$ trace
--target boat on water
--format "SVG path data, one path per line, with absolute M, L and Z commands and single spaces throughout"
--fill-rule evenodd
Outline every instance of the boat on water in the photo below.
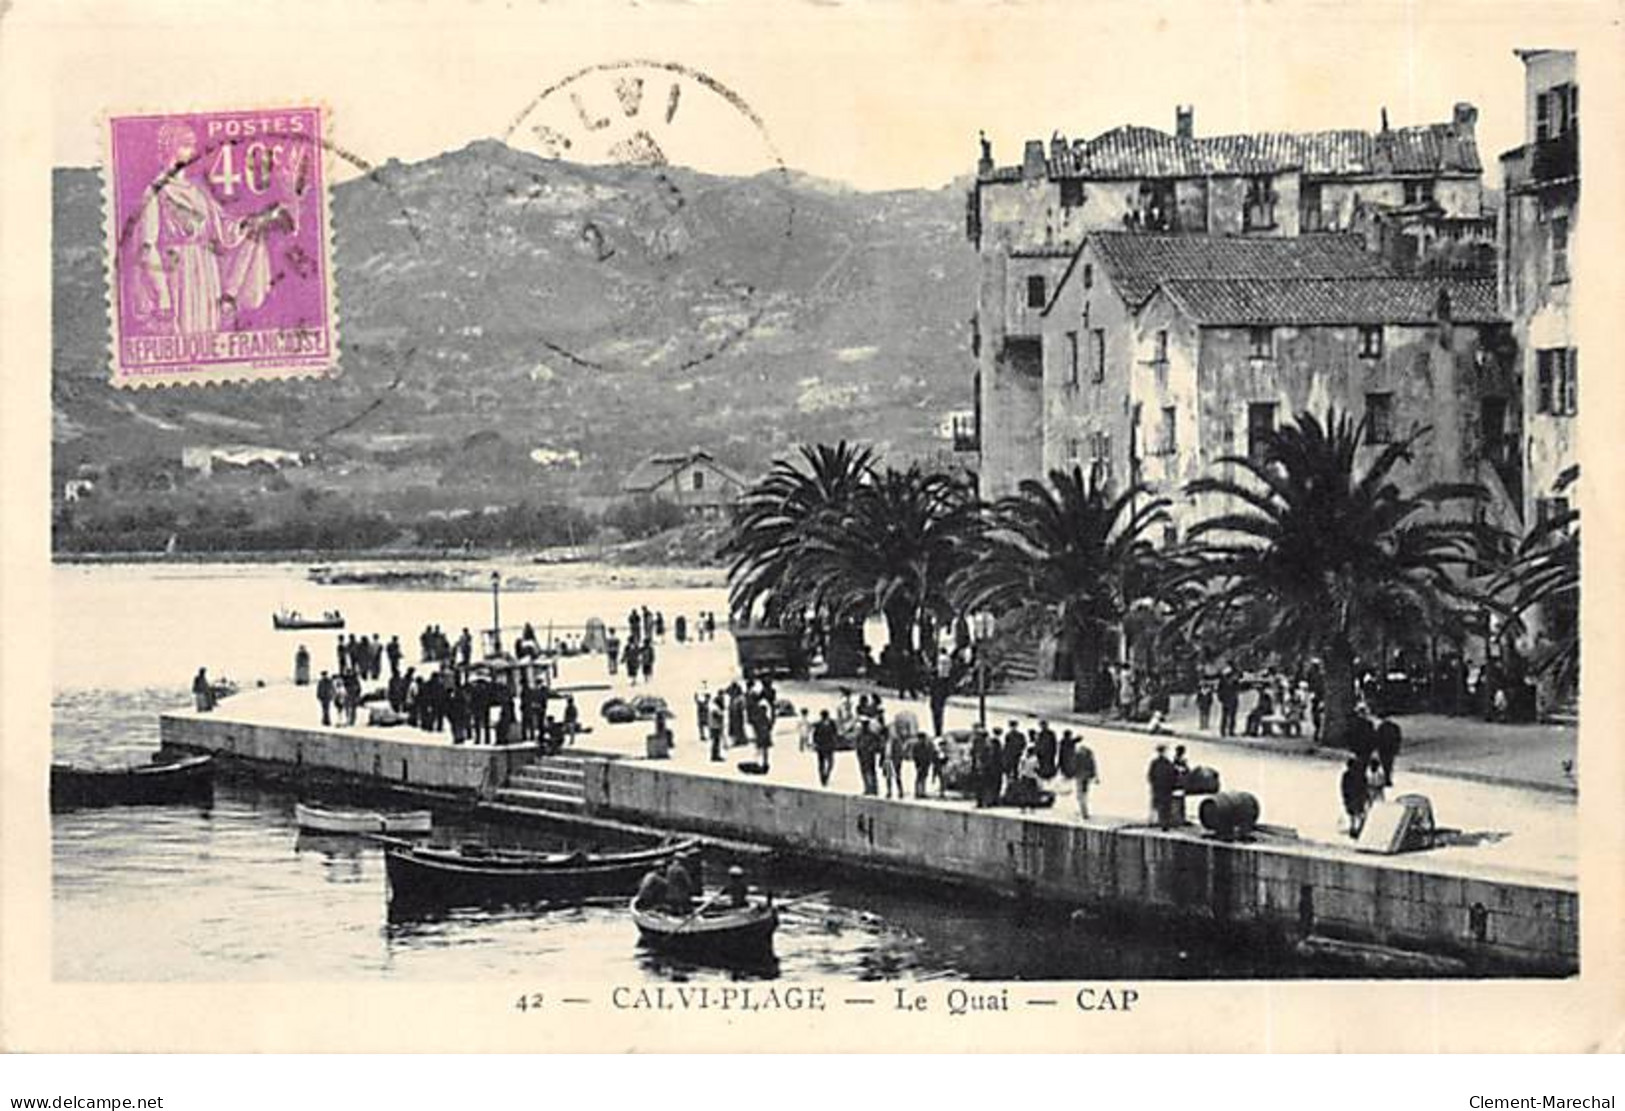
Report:
M 320 615 L 308 618 L 297 611 L 282 610 L 273 614 L 273 626 L 276 630 L 343 629 L 345 625 L 345 619 L 339 611 L 327 611 Z
M 627 852 L 605 853 L 574 852 L 549 854 L 485 849 L 478 846 L 447 848 L 391 843 L 386 846 L 385 857 L 391 905 L 444 908 L 472 906 L 510 906 L 575 901 L 596 896 L 628 895 L 636 891 L 644 874 L 677 858 L 697 855 L 699 842 L 690 839 Z
M 333 808 L 313 803 L 295 802 L 295 815 L 299 829 L 320 833 L 339 834 L 417 834 L 432 832 L 432 812 L 427 810 L 397 812 Z
M 214 761 L 210 755 L 198 755 L 171 760 L 155 758 L 150 764 L 104 769 L 53 763 L 50 780 L 50 801 L 52 811 L 125 805 L 208 802 L 213 798 Z
M 702 903 L 693 912 L 685 913 L 664 907 L 640 907 L 634 899 L 630 909 L 644 945 L 692 961 L 738 965 L 758 965 L 774 961 L 773 938 L 779 923 L 778 911 L 769 899 L 740 906 Z

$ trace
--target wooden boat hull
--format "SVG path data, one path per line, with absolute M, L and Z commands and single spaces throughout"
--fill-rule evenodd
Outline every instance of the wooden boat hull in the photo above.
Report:
M 337 809 L 296 802 L 295 813 L 297 823 L 301 829 L 328 834 L 378 834 L 429 833 L 432 829 L 432 812 L 425 810 L 392 813 L 379 811 Z
M 54 764 L 51 769 L 50 794 L 52 811 L 109 806 L 209 802 L 213 799 L 214 762 L 211 756 L 201 755 L 166 763 L 155 763 L 116 769 L 96 769 Z
M 698 844 L 690 841 L 638 852 L 592 856 L 587 854 L 475 856 L 452 850 L 421 849 L 395 845 L 386 847 L 385 856 L 391 907 L 420 907 L 513 906 L 576 901 L 596 896 L 626 895 L 635 892 L 643 876 L 652 869 L 664 867 L 675 857 L 695 852 Z
M 757 966 L 774 960 L 773 940 L 779 921 L 776 909 L 769 905 L 757 904 L 738 910 L 728 909 L 716 914 L 705 913 L 695 916 L 684 916 L 632 907 L 632 915 L 645 945 L 672 955 L 699 962 Z

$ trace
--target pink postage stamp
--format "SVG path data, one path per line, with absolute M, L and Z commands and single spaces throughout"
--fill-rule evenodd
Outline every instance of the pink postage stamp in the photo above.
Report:
M 328 374 L 336 370 L 337 340 L 324 157 L 324 117 L 320 107 L 118 116 L 108 119 L 106 177 L 110 292 L 113 320 L 112 380 L 118 386 L 257 380 Z

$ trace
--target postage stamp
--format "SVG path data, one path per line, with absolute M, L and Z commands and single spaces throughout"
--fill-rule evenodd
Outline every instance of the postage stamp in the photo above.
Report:
M 110 117 L 107 122 L 105 175 L 109 293 L 112 310 L 112 384 L 122 386 L 262 380 L 330 374 L 336 370 L 338 345 L 324 155 L 324 112 L 319 106 Z

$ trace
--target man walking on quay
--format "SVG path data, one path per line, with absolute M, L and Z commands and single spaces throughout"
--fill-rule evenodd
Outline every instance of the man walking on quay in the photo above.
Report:
M 296 650 L 294 668 L 296 686 L 305 686 L 310 684 L 311 655 L 305 645 L 301 644 Z
M 334 684 L 328 672 L 324 670 L 320 674 L 316 687 L 316 696 L 321 708 L 321 725 L 326 726 L 331 726 L 331 708 L 334 697 Z
M 1178 775 L 1176 767 L 1167 756 L 1167 745 L 1158 743 L 1155 750 L 1156 754 L 1150 764 L 1148 770 L 1152 816 L 1161 829 L 1168 830 L 1172 824 L 1173 799 Z
M 1227 664 L 1219 678 L 1217 688 L 1221 711 L 1219 735 L 1226 737 L 1235 735 L 1237 710 L 1239 705 L 1240 687 L 1239 679 L 1233 665 Z
M 812 731 L 813 747 L 816 754 L 818 774 L 821 786 L 827 787 L 833 770 L 837 741 L 837 728 L 827 709 L 820 710 L 820 716 Z M 713 738 L 713 751 L 715 752 L 719 738 Z M 720 758 L 719 752 L 715 758 Z
M 1351 838 L 1358 839 L 1364 824 L 1369 800 L 1365 767 L 1357 756 L 1350 755 L 1340 780 L 1340 789 L 1343 806 L 1348 818 L 1348 831 Z
M 1069 730 L 1062 746 L 1070 742 L 1073 746 L 1071 775 L 1075 782 L 1080 815 L 1085 820 L 1090 819 L 1089 802 L 1089 792 L 1092 784 L 1099 779 L 1095 756 L 1091 748 L 1081 738 L 1073 738 Z M 1063 746 L 1063 753 L 1067 750 Z

